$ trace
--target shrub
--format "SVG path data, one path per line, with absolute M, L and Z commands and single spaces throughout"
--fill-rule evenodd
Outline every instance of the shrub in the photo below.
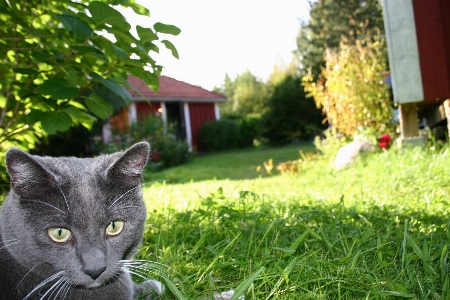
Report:
M 261 116 L 258 114 L 250 114 L 243 117 L 238 121 L 239 129 L 239 134 L 238 143 L 239 147 L 249 147 L 254 145 L 254 140 L 260 140 L 262 133 L 262 127 Z
M 214 120 L 205 122 L 200 128 L 198 132 L 198 137 L 201 151 L 210 152 L 215 151 L 219 151 L 236 148 L 238 145 L 239 133 L 239 129 L 238 125 L 236 121 L 228 120 Z
M 186 163 L 191 157 L 189 153 L 188 146 L 186 142 L 180 140 L 173 134 L 174 128 L 170 127 L 165 130 L 163 120 L 159 117 L 150 114 L 147 118 L 139 118 L 140 121 L 132 124 L 122 132 L 118 130 L 113 132 L 112 141 L 104 143 L 99 136 L 96 140 L 102 153 L 110 153 L 123 150 L 137 142 L 145 140 L 150 142 L 152 154 L 158 153 L 158 159 L 150 160 L 148 167 L 149 171 L 154 171 Z
M 160 155 L 160 159 L 163 168 L 167 168 L 183 164 L 189 161 L 190 157 L 187 143 L 183 142 L 176 138 L 175 134 L 164 134 L 149 140 L 150 142 L 154 153 L 157 151 Z
M 269 110 L 263 117 L 263 136 L 268 139 L 271 144 L 276 145 L 288 144 L 294 140 L 306 140 L 311 138 L 323 129 L 321 112 L 316 108 L 313 99 L 307 97 L 301 83 L 301 79 L 293 75 L 288 75 L 275 87 L 273 93 L 268 102 Z
M 351 136 L 356 132 L 358 127 L 369 128 L 374 128 L 379 136 L 384 133 L 393 133 L 396 125 L 393 119 L 393 108 L 387 85 L 383 81 L 382 72 L 388 69 L 386 57 L 386 48 L 383 37 L 379 35 L 367 35 L 362 39 L 356 40 L 355 45 L 342 42 L 338 51 L 328 49 L 325 56 L 326 66 L 322 71 L 320 78 L 315 83 L 311 75 L 305 76 L 304 83 L 306 89 L 326 115 L 328 123 L 347 136 Z

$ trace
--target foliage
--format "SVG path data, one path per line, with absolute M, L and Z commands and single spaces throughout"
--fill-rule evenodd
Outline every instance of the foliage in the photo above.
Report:
M 304 89 L 301 84 L 301 78 L 289 75 L 275 87 L 268 103 L 268 111 L 263 117 L 263 136 L 268 139 L 271 144 L 276 145 L 281 145 L 289 143 L 295 140 L 306 140 L 316 135 L 324 127 L 321 123 L 321 113 L 316 107 L 313 100 L 306 96 Z
M 172 43 L 160 38 L 161 34 L 177 35 L 181 32 L 177 27 L 160 23 L 153 24 L 153 29 L 136 26 L 137 36 L 131 33 L 132 27 L 117 9 L 116 5 L 132 8 L 139 15 L 149 16 L 149 10 L 131 0 L 112 0 L 90 1 L 63 0 L 50 2 L 46 1 L 0 1 L 0 55 L 2 59 L 0 66 L 0 139 L 1 154 L 11 146 L 18 146 L 27 150 L 32 149 L 39 140 L 49 134 L 67 130 L 72 126 L 80 125 L 90 129 L 96 118 L 104 119 L 112 113 L 113 107 L 108 98 L 97 92 L 96 87 L 102 86 L 111 94 L 118 96 L 124 106 L 130 101 L 131 96 L 126 88 L 132 88 L 127 81 L 127 74 L 131 74 L 143 79 L 152 89 L 158 90 L 158 76 L 162 69 L 151 56 L 151 51 L 158 52 L 161 45 L 169 49 L 175 57 L 179 57 Z
M 255 141 L 260 140 L 262 133 L 262 129 L 261 114 L 248 114 L 239 120 L 239 132 L 238 143 L 239 147 L 249 147 L 254 146 Z
M 373 28 L 379 28 L 383 34 L 384 30 L 382 8 L 379 0 L 350 0 L 346 1 L 336 0 L 323 0 L 319 1 L 310 1 L 311 5 L 309 23 L 303 22 L 299 31 L 297 38 L 297 46 L 296 55 L 302 66 L 301 67 L 304 73 L 311 67 L 312 73 L 316 78 L 320 73 L 321 68 L 325 63 L 324 58 L 325 48 L 338 49 L 341 39 L 344 38 L 348 43 L 353 44 L 356 39 L 360 38 Z
M 151 146 L 151 159 L 148 165 L 149 169 L 154 171 L 179 165 L 185 163 L 191 159 L 186 142 L 178 140 L 173 133 L 175 129 L 171 127 L 167 128 L 160 117 L 150 114 L 148 117 L 140 118 L 138 122 L 133 123 L 122 131 L 117 129 L 113 130 L 112 138 L 110 142 L 104 142 L 100 136 L 95 138 L 97 145 L 102 153 L 113 153 L 117 151 L 122 151 L 128 148 L 133 144 L 144 140 L 149 141 Z
M 218 120 L 206 121 L 200 128 L 198 132 L 198 137 L 201 151 L 209 152 L 220 151 L 236 148 L 238 146 L 239 128 L 235 121 L 229 120 L 223 119 L 225 120 Z
M 262 123 L 260 114 L 254 113 L 244 115 L 237 113 L 225 113 L 222 115 L 222 119 L 235 121 L 237 123 L 239 135 L 238 136 L 238 146 L 242 148 L 254 146 L 256 142 L 257 144 L 262 136 Z
M 245 299 L 416 299 L 447 299 L 450 295 L 448 266 L 449 242 L 449 202 L 450 196 L 449 145 L 436 152 L 429 148 L 393 149 L 372 154 L 364 163 L 360 162 L 349 169 L 338 173 L 326 167 L 326 163 L 321 161 L 305 171 L 293 176 L 273 176 L 248 180 L 211 180 L 181 184 L 155 183 L 144 190 L 144 197 L 152 210 L 140 255 L 164 265 L 188 299 L 206 298 L 210 291 L 221 291 L 233 288 L 264 267 L 246 293 Z M 177 171 L 195 176 L 198 165 L 186 164 Z M 198 158 L 213 161 L 222 160 L 223 154 Z M 259 154 L 258 148 L 247 152 L 246 158 Z M 230 171 L 236 170 L 234 164 L 229 164 Z M 161 298 L 173 299 L 168 295 Z
M 236 77 L 234 81 L 230 79 L 228 75 L 226 75 L 223 87 L 215 88 L 214 90 L 221 93 L 227 97 L 228 101 L 224 103 L 221 103 L 221 110 L 225 113 L 235 112 L 244 115 L 251 113 L 262 113 L 265 109 L 267 94 L 267 85 L 248 71 L 246 71 Z
M 313 97 L 318 107 L 321 107 L 326 117 L 326 121 L 339 132 L 345 135 L 350 136 L 354 134 L 358 127 L 373 128 L 379 136 L 383 133 L 390 133 L 394 131 L 395 125 L 393 118 L 393 109 L 389 94 L 388 87 L 383 81 L 382 72 L 387 69 L 384 38 L 379 35 L 373 35 L 356 40 L 354 45 L 342 42 L 339 51 L 327 50 L 326 59 L 326 66 L 322 71 L 321 76 L 316 83 L 311 74 L 304 77 L 304 84 L 309 96 Z

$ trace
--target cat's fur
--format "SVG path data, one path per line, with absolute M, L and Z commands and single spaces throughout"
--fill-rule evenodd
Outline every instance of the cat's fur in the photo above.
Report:
M 11 180 L 11 189 L 3 204 L 0 213 L 0 299 L 66 299 L 125 300 L 137 298 L 137 291 L 142 292 L 148 286 L 134 285 L 126 268 L 141 243 L 146 217 L 146 211 L 141 192 L 141 173 L 148 160 L 150 148 L 148 143 L 143 142 L 135 145 L 126 151 L 94 158 L 56 158 L 35 156 L 14 148 L 6 152 L 6 164 Z M 55 242 L 49 237 L 48 228 L 64 228 L 71 231 L 72 237 L 66 242 Z M 124 228 L 118 235 L 106 236 L 105 229 L 108 225 L 119 220 L 124 222 Z

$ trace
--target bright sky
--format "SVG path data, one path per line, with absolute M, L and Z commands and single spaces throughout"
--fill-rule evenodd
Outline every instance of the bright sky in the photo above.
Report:
M 221 1 L 217 0 L 203 1 L 180 1 L 168 0 L 164 1 L 142 0 L 136 1 L 150 10 L 151 18 L 130 18 L 127 13 L 124 14 L 130 23 L 146 27 L 157 22 L 174 25 L 180 28 L 182 32 L 177 36 L 164 36 L 176 46 L 180 57 L 179 61 L 172 57 L 170 51 L 161 45 L 160 50 L 161 56 L 153 56 L 159 63 L 165 67 L 162 74 L 192 84 L 211 90 L 215 86 L 221 86 L 227 73 L 233 80 L 238 75 L 248 70 L 256 76 L 264 80 L 268 79 L 275 65 L 282 62 L 289 63 L 292 58 L 292 53 L 296 48 L 296 39 L 299 29 L 299 20 L 306 20 L 309 15 L 309 5 L 307 0 L 288 1 L 284 0 L 261 1 L 249 0 L 235 0 Z

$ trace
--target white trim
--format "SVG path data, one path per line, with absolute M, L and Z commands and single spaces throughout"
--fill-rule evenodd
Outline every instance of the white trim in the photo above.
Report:
M 108 121 L 103 125 L 102 130 L 102 135 L 103 141 L 104 143 L 108 143 L 111 142 L 112 138 L 112 134 L 111 130 L 110 119 L 108 119 Z
M 161 115 L 162 119 L 166 124 L 167 120 L 167 115 L 166 106 L 164 102 L 162 102 L 161 101 L 160 106 L 162 110 Z
M 138 121 L 137 116 L 137 111 L 136 104 L 132 102 L 131 102 L 128 108 L 129 120 L 130 125 Z
M 163 121 L 164 129 L 164 133 L 167 134 L 167 114 L 166 107 L 164 102 L 161 102 L 160 105 L 161 110 L 162 108 L 161 117 Z
M 186 135 L 186 140 L 189 148 L 189 152 L 192 152 L 193 150 L 192 137 L 191 125 L 190 114 L 189 105 L 187 102 L 183 102 L 184 116 L 185 125 Z
M 216 120 L 220 120 L 221 117 L 220 112 L 219 104 L 217 102 L 215 103 L 214 104 L 214 108 L 215 118 Z
M 385 29 L 387 40 L 389 61 L 391 70 L 393 94 L 395 102 L 400 104 L 424 101 L 424 97 L 419 59 L 416 31 L 412 0 L 384 0 L 383 5 Z

